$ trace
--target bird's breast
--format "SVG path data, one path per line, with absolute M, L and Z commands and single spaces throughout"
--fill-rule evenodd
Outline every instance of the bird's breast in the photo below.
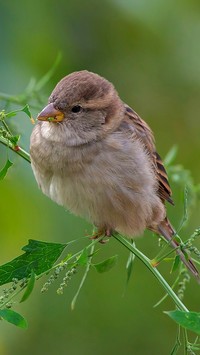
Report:
M 64 144 L 54 143 L 48 146 L 45 142 L 45 148 L 41 149 L 42 144 L 40 141 L 40 149 L 35 145 L 31 150 L 32 166 L 38 184 L 44 193 L 57 203 L 72 211 L 75 215 L 80 215 L 97 225 L 109 225 L 126 234 L 137 234 L 150 224 L 155 212 L 160 208 L 161 202 L 156 193 L 156 180 L 148 156 L 139 141 L 129 141 L 125 135 L 115 134 L 107 139 L 82 146 L 72 147 L 68 147 Z

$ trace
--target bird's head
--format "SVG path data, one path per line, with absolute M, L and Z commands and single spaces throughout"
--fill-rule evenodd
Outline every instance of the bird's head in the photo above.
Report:
M 124 108 L 123 104 L 118 95 L 114 87 L 110 82 L 96 74 L 84 70 L 84 71 L 75 72 L 65 77 L 58 83 L 50 96 L 48 105 L 39 113 L 38 118 L 39 121 L 45 121 L 45 126 L 47 130 L 52 132 L 60 130 L 66 132 L 66 140 L 69 139 L 69 145 L 77 145 L 100 139 L 110 132 L 117 128 L 123 118 Z

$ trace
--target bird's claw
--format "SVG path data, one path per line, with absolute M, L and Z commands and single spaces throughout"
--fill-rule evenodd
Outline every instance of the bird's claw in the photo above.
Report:
M 112 230 L 108 228 L 103 228 L 105 229 L 100 229 L 90 237 L 90 239 L 95 240 L 101 237 L 102 238 L 98 241 L 102 244 L 106 244 L 109 240 L 110 239 L 104 239 L 106 238 L 110 238 L 112 234 Z

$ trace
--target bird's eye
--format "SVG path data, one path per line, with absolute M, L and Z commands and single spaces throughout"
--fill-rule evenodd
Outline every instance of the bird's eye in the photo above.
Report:
M 79 105 L 75 105 L 77 106 L 73 106 L 71 110 L 73 113 L 77 113 L 81 111 L 81 106 Z

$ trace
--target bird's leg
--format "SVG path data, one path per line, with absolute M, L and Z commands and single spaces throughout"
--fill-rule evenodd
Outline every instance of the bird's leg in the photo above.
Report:
M 109 240 L 104 238 L 109 237 L 113 236 L 112 235 L 112 229 L 107 227 L 100 227 L 102 228 L 98 228 L 98 230 L 94 232 L 94 233 L 90 239 L 98 239 L 99 237 L 103 237 L 102 238 L 99 242 L 103 244 L 104 244 Z

